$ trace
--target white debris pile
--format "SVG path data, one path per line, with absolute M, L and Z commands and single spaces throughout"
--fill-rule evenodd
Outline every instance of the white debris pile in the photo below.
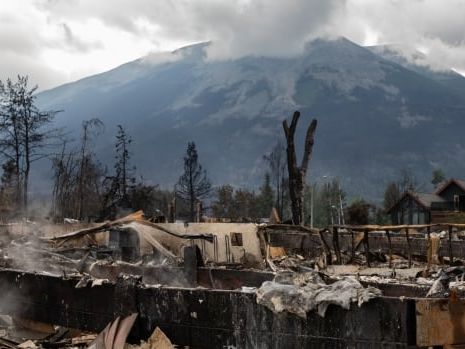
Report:
M 357 303 L 359 307 L 365 302 L 382 294 L 380 290 L 370 286 L 365 288 L 352 276 L 342 277 L 334 283 L 326 284 L 316 271 L 310 271 L 302 273 L 285 272 L 277 274 L 273 281 L 265 281 L 257 291 L 257 303 L 265 306 L 274 312 L 278 313 L 284 311 L 298 315 L 299 317 L 306 318 L 308 311 L 316 310 L 320 316 L 324 317 L 327 309 L 330 304 L 335 304 L 349 311 L 351 303 Z
M 439 298 L 448 297 L 451 289 L 456 289 L 456 291 L 463 291 L 465 284 L 465 266 L 452 266 L 454 267 L 443 268 L 438 271 L 431 276 L 435 279 L 431 287 L 426 296 L 427 297 Z

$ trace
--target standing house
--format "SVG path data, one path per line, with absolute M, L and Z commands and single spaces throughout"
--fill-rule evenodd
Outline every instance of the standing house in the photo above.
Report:
M 452 222 L 456 220 L 460 212 L 465 212 L 465 181 L 455 179 L 451 179 L 442 185 L 433 193 L 421 193 L 409 191 L 404 193 L 398 201 L 386 212 L 390 215 L 392 224 L 425 224 L 443 222 L 447 221 Z
M 465 181 L 460 180 L 456 179 L 451 179 L 437 189 L 436 194 L 445 200 L 446 204 L 438 205 L 434 205 L 437 207 L 432 207 L 436 210 L 463 212 L 465 211 Z
M 390 215 L 392 224 L 398 225 L 399 224 L 427 224 L 431 222 L 431 209 L 434 202 L 438 202 L 442 203 L 445 201 L 441 197 L 435 194 L 424 193 L 420 193 L 408 191 L 404 193 L 394 206 L 389 209 L 387 213 Z

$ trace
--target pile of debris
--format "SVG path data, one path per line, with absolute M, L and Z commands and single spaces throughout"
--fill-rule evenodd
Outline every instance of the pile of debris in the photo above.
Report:
M 90 304 L 73 301 L 81 294 L 99 294 L 97 306 L 105 299 L 111 302 L 100 311 L 107 315 L 92 327 L 80 327 L 87 319 L 73 319 L 79 328 L 98 332 L 109 320 L 119 315 L 134 314 L 113 320 L 101 333 L 86 333 L 48 324 L 48 332 L 39 336 L 31 334 L 16 337 L 20 323 L 16 320 L 0 329 L 0 348 L 24 347 L 39 348 L 73 347 L 151 349 L 156 347 L 171 348 L 172 344 L 156 326 L 160 325 L 179 344 L 187 344 L 193 334 L 177 336 L 178 319 L 188 331 L 214 330 L 201 321 L 213 316 L 206 307 L 209 301 L 215 306 L 219 290 L 236 290 L 220 301 L 230 306 L 230 312 L 235 311 L 247 300 L 256 307 L 239 310 L 264 314 L 287 313 L 296 322 L 307 319 L 314 312 L 326 319 L 343 314 L 343 309 L 359 314 L 363 312 L 362 303 L 368 308 L 377 307 L 385 297 L 422 297 L 431 301 L 437 298 L 465 296 L 465 268 L 460 257 L 461 240 L 453 241 L 450 234 L 442 238 L 429 231 L 392 227 L 393 233 L 372 230 L 369 237 L 367 227 L 334 228 L 321 230 L 284 224 L 244 225 L 226 223 L 222 226 L 208 225 L 198 226 L 159 224 L 144 220 L 140 211 L 124 218 L 53 236 L 20 235 L 2 236 L 0 262 L 2 270 L 2 288 L 16 290 L 23 305 L 29 298 L 55 310 L 63 305 L 33 296 L 38 282 L 44 282 L 43 290 L 50 290 L 48 282 L 60 291 L 53 296 L 78 313 Z M 25 310 L 26 315 L 4 308 L 4 313 L 69 326 L 73 326 L 58 317 L 43 318 Z M 126 344 L 127 338 L 135 322 L 134 332 L 140 333 L 136 341 L 150 337 L 147 341 L 137 344 Z M 244 298 L 233 302 L 233 293 Z M 381 296 L 374 306 L 369 301 Z M 444 260 L 454 265 L 444 268 Z M 168 313 L 163 304 L 171 304 Z M 178 294 L 184 294 L 178 304 Z M 167 315 L 172 307 L 173 317 Z M 167 303 L 165 296 L 175 303 Z M 126 309 L 120 308 L 127 300 Z M 242 331 L 248 331 L 248 322 Z M 329 306 L 336 310 L 327 312 Z M 228 336 L 234 337 L 235 329 Z M 144 297 L 149 291 L 152 297 Z
M 103 331 L 99 333 L 97 337 L 92 342 L 88 347 L 90 349 L 173 349 L 175 348 L 169 339 L 158 326 L 147 340 L 148 341 L 143 341 L 139 344 L 130 344 L 126 343 L 127 338 L 133 326 L 138 314 L 134 313 L 122 319 L 119 317 L 107 325 Z
M 17 348 L 27 349 L 46 348 L 86 348 L 97 338 L 97 334 L 88 333 L 73 329 L 69 329 L 64 327 L 47 324 L 25 319 L 17 318 L 12 318 L 3 314 L 0 318 L 0 348 L 10 349 Z
M 273 281 L 265 281 L 257 291 L 257 303 L 264 305 L 274 312 L 279 312 L 286 311 L 297 315 L 306 319 L 308 311 L 316 310 L 319 315 L 324 317 L 327 309 L 330 304 L 336 305 L 349 310 L 352 302 L 360 306 L 371 299 L 382 295 L 380 290 L 372 286 L 364 287 L 353 277 L 342 277 L 329 283 L 325 282 L 319 273 L 313 270 L 309 270 L 301 273 L 287 272 L 277 273 Z
M 141 341 L 140 344 L 131 344 L 127 343 L 127 339 L 137 317 L 137 313 L 123 318 L 118 317 L 107 325 L 103 331 L 98 334 L 92 333 L 87 333 L 76 330 L 23 319 L 13 319 L 7 316 L 0 316 L 0 349 L 41 349 L 58 348 L 77 349 L 81 348 L 102 349 L 174 349 L 175 347 L 159 327 L 157 327 L 147 341 Z

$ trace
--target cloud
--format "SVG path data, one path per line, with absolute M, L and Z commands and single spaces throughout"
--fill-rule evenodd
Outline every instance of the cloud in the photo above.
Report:
M 213 0 L 178 0 L 174 1 L 126 0 L 100 1 L 87 0 L 55 1 L 42 2 L 38 7 L 52 16 L 82 21 L 94 18 L 113 28 L 140 36 L 146 35 L 176 42 L 183 41 L 193 42 L 204 41 L 212 41 L 216 44 L 209 47 L 209 53 L 212 57 L 229 58 L 252 54 L 279 55 L 290 55 L 299 52 L 304 46 L 306 41 L 317 33 L 321 26 L 328 22 L 333 12 L 345 4 L 345 0 L 289 0 L 284 2 L 261 0 L 233 0 L 229 1 Z
M 333 24 L 330 29 L 334 35 L 343 35 L 358 43 L 365 44 L 396 44 L 398 48 L 404 51 L 408 58 L 413 49 L 427 54 L 425 58 L 417 62 L 428 65 L 435 69 L 454 68 L 458 70 L 465 70 L 465 22 L 462 17 L 465 12 L 465 1 L 459 0 L 450 0 L 446 2 L 439 0 L 411 0 L 407 1 L 395 0 L 376 1 L 368 0 L 349 0 L 346 4 L 345 10 L 339 14 L 339 18 L 335 18 L 337 25 Z
M 102 48 L 105 46 L 101 42 L 97 41 L 87 42 L 74 35 L 69 25 L 65 23 L 62 23 L 63 32 L 64 32 L 65 41 L 71 50 L 78 52 L 87 52 L 94 49 Z
M 64 82 L 103 71 L 153 52 L 169 51 L 194 42 L 209 41 L 214 43 L 206 48 L 209 59 L 229 59 L 248 55 L 287 56 L 299 54 L 308 40 L 318 37 L 344 36 L 360 44 L 396 44 L 411 55 L 412 50 L 418 50 L 424 53 L 426 58 L 418 62 L 438 69 L 452 67 L 459 71 L 465 72 L 465 22 L 462 15 L 465 11 L 465 1 L 461 0 L 342 0 L 295 0 L 279 1 L 257 0 L 80 0 L 16 0 L 3 3 L 0 9 L 0 79 L 26 71 L 45 88 Z
M 285 2 L 260 0 L 243 2 L 233 1 L 223 2 L 213 1 L 195 2 L 195 6 L 191 6 L 189 12 L 191 25 L 199 34 L 199 38 L 207 38 L 215 44 L 208 47 L 208 57 L 215 59 L 235 58 L 247 55 L 287 56 L 295 55 L 303 50 L 306 42 L 320 34 L 323 28 L 337 10 L 345 2 L 340 0 L 324 0 L 318 1 L 296 0 L 289 0 Z
M 3 3 L 0 10 L 0 81 L 9 77 L 14 78 L 17 74 L 30 75 L 32 82 L 39 84 L 41 90 L 113 68 L 128 61 L 134 60 L 150 52 L 170 50 L 188 43 L 190 41 L 163 43 L 168 42 L 154 33 L 156 26 L 148 21 L 144 8 L 138 7 L 129 2 L 119 4 L 115 1 L 87 1 L 69 0 L 65 1 L 25 0 L 17 0 Z
M 32 6 L 21 6 L 21 1 L 3 3 L 0 12 L 0 79 L 13 78 L 18 74 L 25 75 L 33 75 L 30 82 L 37 83 L 43 83 L 46 85 L 53 85 L 62 82 L 65 76 L 56 70 L 46 62 L 40 59 L 40 56 L 44 46 L 47 45 L 47 40 L 41 33 L 39 28 L 43 27 L 45 23 L 42 14 Z

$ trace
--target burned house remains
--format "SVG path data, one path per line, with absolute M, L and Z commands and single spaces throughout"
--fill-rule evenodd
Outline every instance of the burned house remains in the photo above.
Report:
M 66 348 L 82 347 L 101 348 L 122 348 L 125 342 L 132 343 L 131 348 L 157 348 L 161 340 L 168 349 L 175 345 L 196 348 L 384 348 L 441 347 L 465 342 L 465 302 L 459 298 L 465 294 L 465 270 L 461 263 L 465 258 L 465 225 L 449 223 L 381 226 L 366 225 L 354 226 L 342 225 L 319 229 L 282 224 L 226 223 L 154 223 L 144 219 L 142 211 L 129 216 L 99 224 L 85 224 L 45 226 L 39 232 L 33 224 L 5 225 L 3 231 L 0 277 L 0 290 L 4 296 L 0 306 L 0 345 L 6 348 L 21 347 Z

